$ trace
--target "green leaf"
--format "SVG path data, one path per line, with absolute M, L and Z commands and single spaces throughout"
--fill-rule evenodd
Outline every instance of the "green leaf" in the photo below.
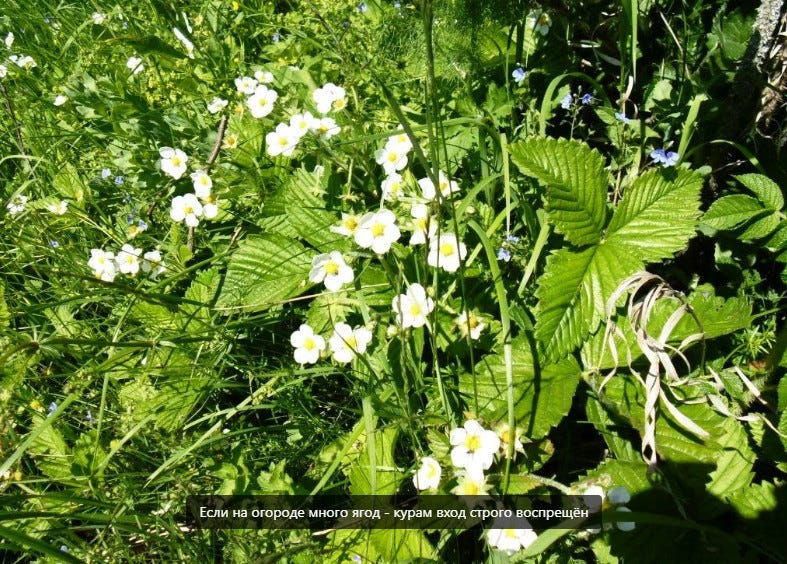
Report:
M 757 519 L 762 512 L 770 512 L 775 510 L 778 505 L 775 486 L 767 481 L 760 484 L 753 484 L 749 487 L 736 492 L 728 498 L 729 503 L 734 507 L 743 518 L 752 520 Z
M 635 248 L 634 254 L 641 260 L 652 262 L 671 257 L 673 253 L 682 250 L 695 232 L 697 219 L 699 215 L 699 198 L 703 179 L 696 173 L 684 170 L 671 170 L 659 169 L 648 172 L 636 179 L 624 195 L 623 199 L 615 212 L 607 230 L 607 242 Z
M 66 163 L 54 177 L 52 182 L 53 186 L 58 193 L 63 196 L 74 200 L 81 201 L 85 196 L 87 189 L 86 185 L 81 178 L 75 166 L 70 163 Z
M 353 463 L 349 471 L 350 486 L 349 491 L 351 495 L 390 495 L 396 492 L 402 477 L 398 471 L 394 458 L 394 449 L 398 435 L 398 429 L 394 428 L 376 429 L 374 435 L 374 441 L 365 440 L 363 452 Z M 372 479 L 371 474 L 373 470 L 370 465 L 370 447 L 373 443 L 374 447 L 376 464 L 375 473 L 376 491 L 372 491 Z
M 542 366 L 539 374 L 536 373 L 530 349 L 525 336 L 519 336 L 512 341 L 512 357 L 514 388 L 514 409 L 517 427 L 521 427 L 527 437 L 536 440 L 545 437 L 553 426 L 557 425 L 569 411 L 581 371 L 578 362 L 572 357 L 565 358 L 558 363 Z M 477 390 L 478 415 L 490 425 L 507 420 L 506 365 L 502 353 L 485 357 L 475 366 L 475 386 L 472 374 L 461 374 L 459 381 L 459 389 L 469 409 L 475 408 L 474 394 Z
M 713 203 L 702 218 L 702 223 L 718 230 L 730 230 L 762 213 L 764 210 L 763 206 L 756 199 L 746 195 L 737 194 L 723 197 Z
M 766 176 L 752 173 L 753 174 L 747 174 L 735 176 L 738 181 L 758 196 L 759 200 L 769 209 L 776 211 L 781 210 L 784 205 L 784 198 L 781 189 L 776 183 Z
M 738 236 L 741 240 L 746 241 L 763 238 L 772 234 L 777 229 L 780 220 L 778 213 L 775 212 L 763 217 L 758 218 L 745 228 L 745 230 Z
M 299 236 L 319 250 L 325 252 L 335 250 L 340 250 L 346 246 L 347 239 L 330 231 L 329 227 L 339 222 L 333 213 L 326 210 L 326 203 L 320 195 L 322 190 L 318 176 L 299 168 L 293 174 L 285 194 L 285 209 L 288 220 Z
M 585 144 L 575 141 L 547 138 L 532 138 L 511 146 L 511 157 L 523 173 L 534 177 L 547 186 L 546 195 L 547 210 L 557 232 L 563 234 L 570 243 L 580 246 L 598 242 L 606 219 L 606 197 L 609 180 L 603 156 Z
M 724 430 L 724 434 L 717 440 L 721 448 L 716 460 L 717 468 L 710 475 L 711 481 L 706 486 L 707 491 L 718 498 L 724 500 L 731 494 L 750 485 L 754 476 L 753 467 L 756 457 L 748 442 L 747 434 L 742 425 L 732 418 L 727 418 L 720 428 Z
M 216 307 L 228 313 L 242 309 L 249 311 L 257 311 L 269 308 L 280 301 L 294 297 L 303 291 L 311 263 L 311 253 L 297 241 L 273 234 L 263 234 L 250 237 L 242 242 L 230 260 L 225 279 Z
M 561 249 L 548 257 L 544 272 L 539 279 L 536 295 L 539 301 L 535 335 L 544 346 L 547 358 L 552 360 L 562 358 L 582 343 L 586 337 L 597 329 L 604 314 L 605 303 L 621 281 L 642 268 L 642 261 L 632 255 L 629 247 L 604 243 L 576 253 L 568 249 Z
M 776 230 L 772 235 L 769 240 L 765 242 L 765 246 L 776 252 L 787 249 L 787 221 L 782 221 Z

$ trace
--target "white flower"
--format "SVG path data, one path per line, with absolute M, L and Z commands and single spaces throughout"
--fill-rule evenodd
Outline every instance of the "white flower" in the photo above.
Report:
M 408 135 L 403 130 L 399 130 L 396 134 L 388 138 L 386 145 L 393 147 L 397 147 L 400 151 L 404 153 L 408 153 L 414 147 Z
M 8 32 L 4 40 L 5 46 L 10 49 L 13 44 L 14 40 L 14 36 L 13 32 Z
M 94 12 L 91 16 L 92 21 L 94 25 L 99 25 L 103 24 L 106 20 L 106 15 L 100 12 Z
M 212 180 L 205 170 L 201 170 L 191 174 L 190 176 L 193 182 L 194 191 L 196 196 L 200 198 L 204 198 L 210 195 L 212 186 Z
M 16 58 L 12 57 L 8 57 L 16 63 L 18 67 L 28 69 L 37 67 L 37 63 L 30 55 L 25 55 Z
M 403 180 L 401 175 L 395 172 L 393 172 L 386 177 L 381 184 L 382 200 L 384 201 L 397 200 L 401 195 L 403 191 Z
M 318 361 L 321 351 L 325 349 L 325 342 L 323 337 L 314 334 L 313 329 L 307 324 L 302 324 L 297 331 L 293 332 L 290 339 L 291 345 L 295 348 L 294 355 L 295 361 L 302 365 L 309 364 L 313 364 Z
M 273 82 L 274 78 L 273 73 L 266 71 L 259 70 L 254 72 L 254 78 L 261 84 L 265 84 Z
M 483 474 L 477 475 L 472 475 L 469 473 L 462 473 L 457 486 L 450 491 L 457 496 L 470 497 L 483 496 L 488 492 L 489 486 L 486 482 L 486 478 Z M 481 499 L 477 500 L 473 500 L 473 505 L 480 503 Z
M 543 36 L 547 35 L 551 27 L 552 23 L 550 16 L 544 12 L 540 13 L 536 11 L 531 11 L 527 17 L 528 22 L 535 30 Z
M 382 165 L 386 174 L 388 175 L 401 170 L 407 166 L 408 161 L 406 152 L 401 150 L 397 145 L 386 145 L 383 149 L 379 149 L 375 154 L 375 159 L 378 164 Z
M 24 211 L 25 206 L 28 201 L 28 197 L 19 193 L 18 195 L 14 196 L 11 200 L 7 205 L 8 212 L 12 215 L 18 214 Z
M 430 266 L 439 267 L 448 272 L 454 272 L 460 267 L 460 261 L 464 259 L 466 255 L 466 247 L 464 243 L 458 240 L 456 236 L 452 233 L 441 233 L 437 239 L 431 239 L 427 261 Z
M 299 139 L 298 135 L 291 127 L 284 123 L 279 123 L 274 132 L 269 132 L 266 137 L 267 154 L 273 157 L 280 155 L 291 156 L 297 146 Z
M 116 259 L 120 272 L 126 274 L 136 275 L 140 268 L 140 263 L 139 259 L 142 249 L 136 248 L 129 244 L 124 244 L 117 256 Z
M 309 274 L 309 280 L 314 283 L 319 283 L 324 282 L 326 288 L 330 291 L 338 291 L 344 284 L 348 284 L 352 282 L 354 278 L 354 273 L 351 267 L 346 264 L 341 253 L 337 251 L 333 251 L 329 253 L 320 254 L 314 257 L 312 261 L 312 267 Z
M 216 199 L 212 194 L 208 194 L 203 197 L 201 197 L 202 201 L 203 209 L 203 217 L 207 219 L 213 219 L 217 216 L 218 212 L 218 207 L 216 203 Z
M 5 78 L 7 75 L 7 67 L 4 65 L 0 64 L 0 79 Z
M 274 108 L 274 104 L 278 96 L 277 92 L 263 85 L 256 86 L 254 93 L 247 99 L 247 104 L 250 109 L 252 116 L 256 118 L 261 118 L 270 114 Z
M 450 431 L 450 444 L 454 447 L 451 452 L 451 459 L 454 466 L 464 468 L 469 476 L 476 477 L 483 475 L 483 471 L 490 467 L 500 446 L 500 440 L 496 433 L 485 429 L 475 420 L 467 420 L 462 428 L 455 428 Z
M 457 182 L 449 179 L 443 171 L 439 171 L 438 178 L 440 193 L 443 198 L 446 198 L 460 190 Z M 424 198 L 431 201 L 436 197 L 436 192 L 433 181 L 428 177 L 417 180 L 422 192 Z
M 394 242 L 398 240 L 401 234 L 396 222 L 396 216 L 392 211 L 383 209 L 375 213 L 369 212 L 362 217 L 358 228 L 355 233 L 354 238 L 355 242 L 362 248 L 371 248 L 375 253 L 380 254 L 386 253 Z
M 313 99 L 317 105 L 317 110 L 324 115 L 332 109 L 340 110 L 346 107 L 346 94 L 345 89 L 332 83 L 327 83 L 321 88 L 316 89 L 312 94 Z
M 54 106 L 61 106 L 67 102 L 68 101 L 68 97 L 64 95 L 61 94 L 56 96 L 53 102 Z
M 192 227 L 197 227 L 199 223 L 199 219 L 203 212 L 203 207 L 194 194 L 188 194 L 181 196 L 176 196 L 172 201 L 171 205 L 170 216 L 174 221 L 179 222 L 184 221 L 187 226 Z
M 67 212 L 68 206 L 68 202 L 64 200 L 51 204 L 47 206 L 48 211 L 56 215 L 63 215 Z
M 459 316 L 454 319 L 454 322 L 460 330 L 463 340 L 469 333 L 471 340 L 478 340 L 482 332 L 486 325 L 483 321 L 476 316 L 474 312 L 463 311 Z
M 409 241 L 409 245 L 413 246 L 426 243 L 427 238 L 431 240 L 435 236 L 437 229 L 437 224 L 429 215 L 427 205 L 420 203 L 412 205 L 411 212 L 411 216 L 413 219 L 413 232 Z
M 298 137 L 301 138 L 311 130 L 317 129 L 319 122 L 310 112 L 306 112 L 293 115 L 290 119 L 289 126 Z
M 180 178 L 186 172 L 188 156 L 180 149 L 175 149 L 168 147 L 163 147 L 158 150 L 161 157 L 161 170 L 176 180 Z
M 166 265 L 162 262 L 161 251 L 155 250 L 144 253 L 141 268 L 144 273 L 150 273 L 152 278 L 156 278 L 158 275 L 166 270 Z
M 353 236 L 357 230 L 360 224 L 360 217 L 354 214 L 348 214 L 343 212 L 341 221 L 338 226 L 330 226 L 329 228 L 331 232 L 346 236 Z
M 628 491 L 625 487 L 620 486 L 613 488 L 606 493 L 602 487 L 597 485 L 594 485 L 587 488 L 584 492 L 584 502 L 591 512 L 613 510 L 619 512 L 630 512 L 631 510 L 623 505 L 630 501 L 630 495 Z M 635 527 L 635 522 L 621 521 L 614 524 L 620 531 L 632 531 Z M 590 532 L 597 533 L 601 529 L 596 527 L 586 529 Z M 613 523 L 604 523 L 604 529 L 607 530 L 613 527 Z
M 332 118 L 324 117 L 316 120 L 314 130 L 316 131 L 326 139 L 329 139 L 341 131 L 341 127 L 337 125 L 336 121 Z
M 487 540 L 490 546 L 504 552 L 510 556 L 517 552 L 521 549 L 525 549 L 535 542 L 537 535 L 532 529 L 524 528 L 513 529 L 511 528 L 491 528 L 487 534 Z
M 208 111 L 212 114 L 215 114 L 221 112 L 228 105 L 228 101 L 219 97 L 215 97 L 207 106 Z
M 511 440 L 511 433 L 509 425 L 506 422 L 497 427 L 496 432 L 500 440 L 500 449 L 501 453 L 504 458 L 508 458 L 508 445 Z M 524 453 L 524 447 L 520 439 L 522 433 L 521 429 L 517 428 L 514 434 L 514 452 Z
M 239 77 L 234 80 L 236 88 L 239 93 L 250 95 L 254 94 L 256 88 L 258 84 L 257 80 L 253 78 L 249 77 Z
M 344 364 L 351 362 L 357 354 L 363 354 L 372 338 L 372 334 L 370 330 L 364 327 L 351 328 L 348 324 L 339 322 L 335 325 L 333 334 L 329 340 L 329 344 L 334 360 Z
M 433 457 L 422 457 L 421 462 L 421 466 L 413 477 L 414 486 L 419 490 L 435 490 L 438 488 L 442 472 L 441 466 Z
M 107 282 L 112 282 L 116 275 L 116 268 L 114 260 L 114 254 L 110 252 L 106 252 L 99 249 L 91 249 L 91 257 L 88 262 L 88 267 L 92 269 L 95 277 Z
M 144 70 L 144 66 L 140 57 L 133 56 L 128 59 L 126 64 L 127 68 L 132 70 L 133 74 L 137 74 Z
M 194 52 L 194 45 L 177 27 L 173 28 L 173 32 L 178 40 L 181 42 L 186 50 L 187 54 L 190 59 L 194 58 L 193 50 Z
M 394 298 L 392 304 L 393 311 L 396 313 L 398 323 L 402 328 L 415 327 L 413 328 L 421 327 L 427 323 L 427 315 L 433 311 L 435 305 L 433 299 L 427 296 L 426 291 L 420 284 L 416 283 L 409 285 L 405 294 L 401 294 Z

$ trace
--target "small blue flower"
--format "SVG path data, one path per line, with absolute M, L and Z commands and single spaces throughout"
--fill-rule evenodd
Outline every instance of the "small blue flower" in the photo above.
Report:
M 518 236 L 512 235 L 507 235 L 505 239 L 506 242 L 514 244 L 518 243 L 520 239 Z
M 127 218 L 127 224 L 132 225 L 134 222 L 134 216 L 131 214 L 127 214 L 126 220 Z
M 122 23 L 122 29 L 125 30 L 128 28 L 128 22 L 124 21 Z
M 673 151 L 665 152 L 664 149 L 656 149 L 651 152 L 649 156 L 656 163 L 662 164 L 665 167 L 671 167 L 677 164 L 680 157 L 678 153 Z
M 48 416 L 52 415 L 52 414 L 57 408 L 58 407 L 56 403 L 55 402 L 51 402 L 48 408 Z
M 117 185 L 122 185 L 124 181 L 124 177 L 119 175 L 114 178 L 114 183 Z
M 148 229 L 148 225 L 144 220 L 140 219 L 139 218 L 138 225 L 139 229 L 143 230 L 143 231 Z
M 505 262 L 509 262 L 511 258 L 511 254 L 510 251 L 504 248 L 500 248 L 498 251 L 497 255 L 497 259 L 505 261 Z
M 280 38 L 280 34 L 277 32 L 273 34 L 272 39 L 272 40 L 274 43 L 279 42 Z
M 68 552 L 68 547 L 65 545 L 61 545 L 59 549 L 60 551 L 65 553 Z
M 567 93 L 561 100 L 560 104 L 563 109 L 569 109 L 571 105 L 573 98 L 572 94 L 571 93 Z
M 586 93 L 581 97 L 580 102 L 584 105 L 589 105 L 593 99 L 593 98 L 592 94 L 588 93 Z
M 89 409 L 87 410 L 86 411 L 86 416 L 85 418 L 88 423 L 92 425 L 94 421 L 93 418 L 92 414 Z
M 526 76 L 526 72 L 520 67 L 518 67 L 512 72 L 512 76 L 517 85 L 520 85 L 524 80 Z
M 350 25 L 350 22 L 348 21 L 344 21 L 342 24 L 343 29 L 348 29 Z
M 368 8 L 366 3 L 364 2 L 363 2 L 359 4 L 357 8 L 360 13 L 364 13 L 366 12 Z
M 111 169 L 107 168 L 103 168 L 101 174 L 101 178 L 104 179 L 108 178 L 112 173 L 111 174 Z
M 60 246 L 59 242 L 53 239 L 49 241 L 49 243 L 51 247 L 56 249 Z
M 399 1 L 395 1 L 394 4 L 395 9 L 401 9 L 401 3 Z
M 624 124 L 628 124 L 631 120 L 622 112 L 615 112 L 615 118 L 624 123 Z

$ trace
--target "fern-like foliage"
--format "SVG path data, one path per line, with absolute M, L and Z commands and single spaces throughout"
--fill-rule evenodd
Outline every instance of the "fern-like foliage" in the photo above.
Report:
M 546 186 L 545 198 L 550 220 L 569 245 L 553 252 L 547 259 L 545 270 L 537 283 L 538 313 L 535 333 L 549 362 L 559 359 L 570 353 L 598 328 L 603 315 L 605 302 L 620 282 L 648 263 L 666 259 L 684 248 L 694 233 L 699 215 L 699 197 L 702 181 L 698 174 L 685 170 L 663 169 L 649 171 L 634 181 L 608 221 L 607 191 L 609 186 L 609 177 L 600 154 L 580 142 L 547 138 L 533 138 L 512 146 L 512 159 L 524 173 L 537 179 Z

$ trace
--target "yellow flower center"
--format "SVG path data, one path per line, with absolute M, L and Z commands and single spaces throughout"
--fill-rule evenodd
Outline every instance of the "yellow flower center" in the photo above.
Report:
M 444 243 L 442 244 L 441 244 L 439 249 L 440 253 L 441 254 L 446 257 L 453 255 L 455 252 L 455 248 L 453 244 L 449 243 Z
M 346 106 L 346 100 L 345 98 L 341 98 L 334 101 L 333 104 L 334 109 L 339 110 L 344 109 Z
M 433 478 L 437 476 L 437 466 L 431 464 L 427 466 L 427 477 L 429 478 Z
M 514 539 L 518 536 L 516 531 L 513 529 L 504 529 L 504 535 L 508 538 Z
M 461 490 L 463 495 L 473 496 L 481 493 L 481 490 L 478 485 L 474 482 L 471 481 L 467 481 L 463 483 Z
M 539 19 L 539 25 L 543 26 L 547 26 L 549 23 L 549 16 L 546 14 L 542 14 Z
M 508 429 L 504 429 L 499 435 L 500 438 L 502 442 L 507 443 L 509 442 L 510 438 L 510 430 Z
M 467 449 L 471 452 L 478 450 L 481 446 L 481 441 L 479 435 L 468 435 L 465 440 L 465 445 Z
M 420 305 L 416 303 L 413 303 L 410 307 L 410 314 L 415 317 L 421 315 L 422 310 L 421 309 Z
M 264 107 L 268 105 L 268 102 L 266 98 L 261 98 L 258 100 L 258 104 L 260 107 Z
M 133 264 L 135 261 L 135 257 L 132 255 L 128 255 L 126 258 L 126 262 L 129 264 Z
M 339 265 L 334 261 L 330 261 L 325 264 L 324 269 L 327 275 L 334 275 L 338 274 L 339 269 Z
M 303 347 L 307 350 L 312 350 L 316 348 L 316 344 L 314 340 L 310 337 L 308 337 L 304 340 Z
M 193 214 L 194 212 L 194 208 L 191 206 L 185 206 L 183 211 L 184 211 L 185 214 Z
M 387 156 L 387 160 L 392 163 L 395 163 L 399 158 L 398 154 L 396 152 L 390 151 Z
M 385 225 L 381 223 L 376 223 L 371 227 L 371 231 L 374 237 L 380 237 L 384 234 L 385 230 Z
M 357 229 L 358 225 L 358 222 L 356 218 L 348 218 L 343 221 L 343 223 L 344 227 L 351 232 L 353 232 Z
M 181 165 L 181 159 L 177 156 L 173 156 L 171 160 L 172 165 L 176 166 L 176 167 Z
M 209 204 L 215 202 L 215 198 L 211 195 L 209 195 L 203 198 L 206 203 Z
M 479 324 L 480 323 L 478 319 L 478 318 L 471 314 L 468 318 L 467 323 L 469 328 L 472 329 L 476 328 Z
M 429 221 L 428 217 L 424 217 L 426 218 L 420 218 L 415 220 L 415 225 L 417 230 L 422 231 L 426 231 L 428 222 Z
M 200 184 L 204 186 L 207 186 L 208 184 L 208 177 L 206 176 L 201 176 L 199 180 Z
M 357 341 L 354 335 L 351 335 L 345 339 L 347 346 L 353 350 L 357 350 Z

